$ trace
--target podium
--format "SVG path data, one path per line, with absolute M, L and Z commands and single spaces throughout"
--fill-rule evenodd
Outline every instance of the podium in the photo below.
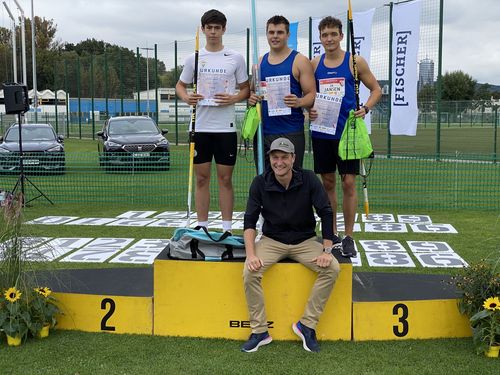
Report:
M 52 288 L 64 314 L 59 316 L 57 328 L 95 332 L 129 333 L 192 337 L 220 338 L 246 340 L 251 332 L 243 286 L 243 261 L 212 262 L 168 259 L 165 250 L 155 261 L 153 267 L 137 267 L 59 270 L 37 275 L 40 285 L 47 285 Z M 339 257 L 341 271 L 317 328 L 317 335 L 319 340 L 389 340 L 468 337 L 472 334 L 467 317 L 459 313 L 458 306 L 459 295 L 450 281 L 451 276 L 373 272 L 354 273 L 350 259 Z M 314 272 L 297 263 L 285 261 L 275 265 L 264 274 L 263 283 L 269 329 L 274 340 L 297 339 L 290 328 L 301 316 L 316 276 Z
M 155 261 L 154 280 L 154 335 L 224 338 L 242 340 L 247 339 L 250 333 L 250 326 L 243 286 L 243 261 L 222 262 L 208 262 L 171 260 L 160 257 Z M 274 340 L 288 340 L 297 338 L 290 328 L 301 316 L 316 277 L 315 273 L 298 263 L 285 262 L 274 264 L 264 275 L 262 283 L 264 292 L 269 331 Z M 339 257 L 339 261 L 341 270 L 317 328 L 318 339 L 329 340 L 351 340 L 352 266 L 349 260 Z

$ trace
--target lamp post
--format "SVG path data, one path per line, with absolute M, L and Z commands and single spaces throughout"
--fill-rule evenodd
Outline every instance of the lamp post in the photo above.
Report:
M 27 80 L 26 59 L 26 50 L 25 29 L 25 18 L 24 11 L 20 5 L 17 0 L 14 0 L 15 3 L 20 12 L 21 16 L 21 32 L 22 54 L 22 59 L 23 77 L 23 81 L 22 83 L 26 85 L 27 84 Z
M 147 77 L 146 80 L 147 85 L 146 83 L 147 106 L 147 113 L 149 117 L 150 115 L 150 104 L 149 93 L 150 89 L 149 84 L 149 50 L 154 50 L 154 48 L 142 47 L 141 50 L 146 50 L 146 73 Z
M 5 1 L 3 3 L 13 24 L 12 27 L 12 38 L 13 60 L 13 82 L 17 82 L 17 56 L 16 35 L 16 24 L 15 19 Z
M 33 100 L 35 116 L 35 123 L 39 122 L 38 121 L 37 108 L 38 108 L 37 85 L 36 66 L 36 62 L 35 39 L 35 30 L 34 9 L 33 0 L 31 0 L 31 30 L 32 52 L 32 63 L 33 85 L 33 94 L 34 92 Z

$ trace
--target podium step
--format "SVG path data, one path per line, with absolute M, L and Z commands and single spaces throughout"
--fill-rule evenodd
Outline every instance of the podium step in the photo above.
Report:
M 250 326 L 243 287 L 243 262 L 207 262 L 158 259 L 155 261 L 154 284 L 154 334 L 158 335 L 225 338 L 242 340 L 247 339 L 250 333 Z M 280 262 L 266 272 L 262 282 L 264 290 L 269 329 L 274 340 L 297 339 L 291 328 L 292 323 L 298 321 L 301 316 L 316 276 L 314 272 L 297 263 Z M 352 266 L 349 260 L 342 260 L 340 273 L 317 329 L 318 340 L 351 340 Z
M 217 337 L 244 340 L 250 333 L 242 276 L 244 263 L 240 261 L 224 262 L 183 261 L 167 259 L 161 255 L 155 262 L 154 267 L 134 268 L 73 269 L 37 273 L 38 283 L 52 288 L 65 314 L 58 317 L 58 328 L 97 332 L 130 333 L 193 337 Z M 463 337 L 472 335 L 468 319 L 457 311 L 458 293 L 450 282 L 450 276 L 367 272 L 353 274 L 350 260 L 341 257 L 341 272 L 317 329 L 318 340 L 388 340 Z M 300 318 L 315 277 L 314 273 L 301 265 L 287 261 L 276 264 L 265 275 L 263 281 L 269 327 L 273 339 L 280 340 L 296 339 L 290 325 Z

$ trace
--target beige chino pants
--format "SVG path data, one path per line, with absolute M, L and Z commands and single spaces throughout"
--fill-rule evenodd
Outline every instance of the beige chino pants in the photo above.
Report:
M 256 256 L 263 260 L 264 266 L 255 272 L 250 271 L 245 265 L 243 274 L 244 286 L 247 302 L 252 333 L 261 333 L 267 331 L 267 319 L 265 309 L 263 289 L 261 283 L 263 275 L 272 265 L 285 258 L 290 258 L 304 265 L 318 274 L 305 308 L 302 318 L 300 319 L 301 323 L 310 328 L 315 329 L 321 315 L 327 302 L 339 273 L 340 269 L 338 261 L 334 258 L 329 267 L 323 269 L 310 261 L 314 258 L 322 254 L 323 250 L 322 244 L 316 241 L 315 237 L 311 238 L 296 245 L 287 245 L 264 236 L 262 236 L 261 240 L 256 243 Z

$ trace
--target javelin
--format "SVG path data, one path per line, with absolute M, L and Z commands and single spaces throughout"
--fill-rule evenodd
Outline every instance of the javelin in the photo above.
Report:
M 359 110 L 360 106 L 359 89 L 359 82 L 356 61 L 355 54 L 356 56 L 354 33 L 353 20 L 351 4 L 351 0 L 348 0 L 348 21 L 350 32 L 351 51 L 353 60 L 354 86 L 355 95 L 356 103 L 356 110 Z M 363 160 L 361 158 L 360 163 L 362 181 L 362 185 L 364 198 L 364 210 L 367 217 L 369 213 L 369 205 L 367 185 L 367 177 L 365 168 Z
M 252 31 L 253 61 L 254 68 L 253 73 L 254 88 L 257 96 L 261 96 L 260 73 L 259 61 L 258 44 L 257 30 L 256 25 L 256 9 L 255 0 L 251 0 Z M 260 120 L 257 132 L 257 166 L 258 174 L 262 174 L 264 170 L 263 139 L 262 121 L 261 110 L 261 103 L 257 100 L 256 107 Z
M 196 104 L 192 106 L 191 124 L 191 128 L 189 134 L 189 168 L 188 187 L 187 210 L 187 218 L 186 227 L 189 227 L 190 223 L 191 210 L 192 190 L 193 172 L 194 162 L 195 144 L 194 137 L 195 133 L 196 117 L 196 110 L 197 106 Z M 195 95 L 197 92 L 198 69 L 199 53 L 199 29 L 197 26 L 195 41 L 194 73 L 193 84 L 193 91 Z

